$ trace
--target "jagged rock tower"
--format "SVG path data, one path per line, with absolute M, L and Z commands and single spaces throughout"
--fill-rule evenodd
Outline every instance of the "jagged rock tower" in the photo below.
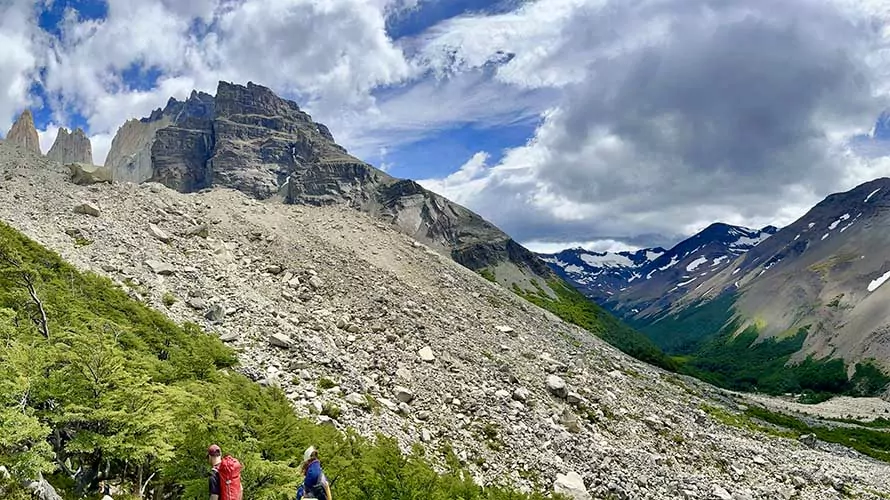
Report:
M 47 154 L 47 158 L 51 160 L 63 163 L 80 163 L 93 164 L 91 141 L 80 127 L 70 133 L 66 128 L 60 128 L 56 139 L 53 145 Z
M 38 135 L 35 126 L 33 116 L 30 110 L 25 110 L 16 121 L 6 135 L 6 141 L 38 154 L 42 154 L 40 148 Z

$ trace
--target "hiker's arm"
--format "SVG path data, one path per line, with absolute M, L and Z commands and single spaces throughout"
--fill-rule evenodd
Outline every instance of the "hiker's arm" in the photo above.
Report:
M 209 500 L 219 500 L 219 496 L 215 494 L 211 494 Z
M 332 500 L 331 489 L 330 491 L 330 486 L 326 481 L 324 484 L 325 493 L 326 491 L 327 500 Z

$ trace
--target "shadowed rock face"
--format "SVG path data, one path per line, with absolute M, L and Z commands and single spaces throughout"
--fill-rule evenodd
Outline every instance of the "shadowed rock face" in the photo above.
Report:
M 58 132 L 57 137 L 53 145 L 47 154 L 48 159 L 62 163 L 76 163 L 91 164 L 93 163 L 91 142 L 82 129 L 78 128 L 71 133 L 65 128 L 60 128 Z
M 286 203 L 318 205 L 346 205 L 389 221 L 407 234 L 472 269 L 508 264 L 517 266 L 523 273 L 539 280 L 553 277 L 552 272 L 534 255 L 476 214 L 429 191 L 412 181 L 396 179 L 349 154 L 337 144 L 328 128 L 316 122 L 293 101 L 280 98 L 267 88 L 249 82 L 246 86 L 220 82 L 215 97 L 194 91 L 184 103 L 171 98 L 164 109 L 158 109 L 147 118 L 127 122 L 115 136 L 106 166 L 112 170 L 116 181 L 156 181 L 181 192 L 192 192 L 215 186 L 233 188 L 259 199 L 276 197 Z
M 39 138 L 34 123 L 33 116 L 30 110 L 25 110 L 12 126 L 6 136 L 7 141 L 37 154 L 42 154 L 39 145 Z

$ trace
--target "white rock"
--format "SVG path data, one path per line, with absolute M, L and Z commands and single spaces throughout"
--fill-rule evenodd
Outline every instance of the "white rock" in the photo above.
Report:
M 565 398 L 568 394 L 565 381 L 560 377 L 556 375 L 550 375 L 547 379 L 546 385 L 549 392 L 556 396 L 561 398 Z
M 149 224 L 149 233 L 155 238 L 165 243 L 169 243 L 171 239 L 169 235 L 158 227 L 157 225 L 153 224 Z
M 556 480 L 554 484 L 554 492 L 562 494 L 574 500 L 592 500 L 591 496 L 588 492 L 584 484 L 583 479 L 577 472 L 570 471 L 566 474 L 557 474 Z
M 345 397 L 345 401 L 350 404 L 357 406 L 366 406 L 368 403 L 365 397 L 358 393 L 354 392 L 349 394 Z
M 714 485 L 711 496 L 717 500 L 733 500 L 732 495 L 719 485 Z
M 144 264 L 152 270 L 155 274 L 162 275 L 172 275 L 175 271 L 174 267 L 166 263 L 156 260 L 150 259 L 144 261 Z
M 499 399 L 509 399 L 510 397 L 510 392 L 502 389 L 495 392 L 495 396 Z
M 281 333 L 276 333 L 269 336 L 269 343 L 273 346 L 281 348 L 289 349 L 293 347 L 294 343 L 292 339 L 288 335 Z
M 89 203 L 83 203 L 78 205 L 74 208 L 74 212 L 76 213 L 88 215 L 95 217 L 100 217 L 101 211 L 96 205 Z
M 417 352 L 419 356 L 422 361 L 430 363 L 435 361 L 435 357 L 432 350 L 428 345 Z
M 523 387 L 519 387 L 514 390 L 512 396 L 514 400 L 525 403 L 528 399 L 530 394 L 528 390 Z

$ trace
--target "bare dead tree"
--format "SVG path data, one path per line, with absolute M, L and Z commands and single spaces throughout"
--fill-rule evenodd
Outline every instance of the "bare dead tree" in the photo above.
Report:
M 39 328 L 43 336 L 48 340 L 50 339 L 50 334 L 47 315 L 43 303 L 38 295 L 36 286 L 37 280 L 34 274 L 30 271 L 24 268 L 21 263 L 4 249 L 0 248 L 0 262 L 4 262 L 15 269 L 17 281 L 27 290 L 31 300 L 37 309 L 37 317 L 33 319 L 35 323 Z

